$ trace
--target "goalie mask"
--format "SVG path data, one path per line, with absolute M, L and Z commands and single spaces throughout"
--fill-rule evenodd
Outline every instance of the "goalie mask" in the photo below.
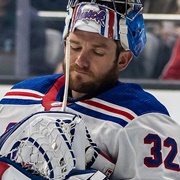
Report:
M 66 18 L 65 27 L 63 36 L 66 38 L 69 32 L 73 32 L 76 28 L 77 29 L 90 32 L 98 33 L 106 38 L 110 38 L 115 40 L 119 40 L 122 46 L 126 50 L 130 50 L 137 57 L 142 50 L 146 42 L 146 35 L 143 17 L 141 12 L 143 8 L 140 0 L 83 0 L 85 1 L 79 0 L 69 0 L 67 8 L 68 8 L 68 14 Z

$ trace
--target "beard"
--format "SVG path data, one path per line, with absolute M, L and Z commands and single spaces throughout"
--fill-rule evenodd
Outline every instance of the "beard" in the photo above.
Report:
M 98 94 L 103 92 L 111 88 L 115 85 L 118 80 L 119 74 L 117 63 L 114 62 L 113 66 L 105 73 L 100 75 L 97 75 L 95 74 L 87 68 L 81 68 L 77 65 L 72 65 L 70 66 L 69 75 L 69 85 L 70 89 L 77 92 L 86 94 L 91 95 Z M 84 74 L 89 77 L 89 79 L 88 81 L 84 81 L 83 77 L 80 75 L 73 76 L 73 71 L 78 71 Z M 63 69 L 65 74 L 65 61 L 63 64 Z

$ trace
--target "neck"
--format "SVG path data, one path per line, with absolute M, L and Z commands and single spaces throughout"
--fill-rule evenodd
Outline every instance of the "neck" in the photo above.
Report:
M 81 98 L 85 96 L 86 95 L 88 95 L 84 93 L 80 93 L 72 90 L 72 97 L 75 99 Z

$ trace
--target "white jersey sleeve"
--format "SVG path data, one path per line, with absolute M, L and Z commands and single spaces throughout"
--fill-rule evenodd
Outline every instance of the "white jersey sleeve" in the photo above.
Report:
M 131 122 L 124 128 L 119 131 L 116 137 L 117 147 L 113 147 L 115 148 L 114 155 L 117 155 L 116 167 L 111 179 L 121 179 L 144 180 L 156 180 L 165 179 L 172 180 L 179 179 L 180 177 L 180 126 L 169 117 L 165 115 L 156 113 L 150 113 L 139 117 Z

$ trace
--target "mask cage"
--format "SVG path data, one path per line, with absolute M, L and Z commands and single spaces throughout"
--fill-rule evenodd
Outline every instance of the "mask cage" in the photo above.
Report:
M 88 3 L 100 5 L 106 6 L 108 9 L 112 10 L 118 14 L 120 14 L 122 18 L 127 18 L 132 21 L 134 20 L 136 16 L 142 12 L 143 8 L 143 6 L 140 0 L 107 0 L 69 0 L 68 5 L 69 6 L 72 8 L 74 8 L 77 4 L 84 3 Z M 129 16 L 129 14 L 132 10 L 133 12 L 132 14 L 131 12 Z

